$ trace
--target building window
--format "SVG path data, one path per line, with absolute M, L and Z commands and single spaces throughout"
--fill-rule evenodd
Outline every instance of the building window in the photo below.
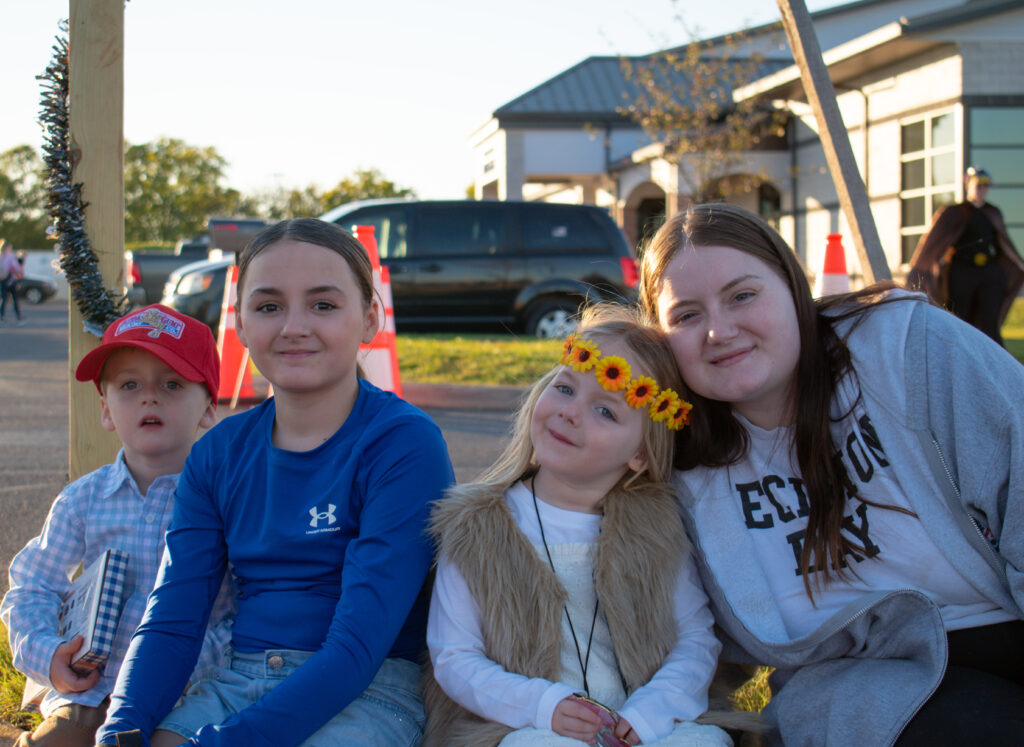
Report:
M 905 263 L 909 261 L 922 234 L 927 230 L 933 215 L 941 207 L 955 202 L 958 179 L 956 155 L 956 121 L 954 112 L 950 111 L 901 124 L 901 260 Z
M 993 184 L 986 199 L 1001 209 L 1011 238 L 1018 249 L 1024 248 L 1024 107 L 978 107 L 970 107 L 968 118 L 968 142 L 969 163 L 986 169 L 992 176 Z

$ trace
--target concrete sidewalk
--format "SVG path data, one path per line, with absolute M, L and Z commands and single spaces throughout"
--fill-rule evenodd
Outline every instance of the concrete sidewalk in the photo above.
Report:
M 422 408 L 436 408 L 478 410 L 503 410 L 516 411 L 528 388 L 505 386 L 477 386 L 444 384 L 410 383 L 402 383 L 403 396 L 408 402 Z

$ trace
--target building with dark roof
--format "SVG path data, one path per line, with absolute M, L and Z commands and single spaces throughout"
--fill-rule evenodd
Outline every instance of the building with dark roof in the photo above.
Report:
M 1024 5 L 1018 0 L 860 0 L 810 14 L 889 263 L 898 276 L 937 207 L 963 198 L 962 172 L 971 163 L 983 164 L 994 176 L 989 199 L 1002 208 L 1016 246 L 1024 246 Z M 636 244 L 655 218 L 685 208 L 693 193 L 679 173 L 687 165 L 666 159 L 660 143 L 652 142 L 622 109 L 636 94 L 619 57 L 590 57 L 498 108 L 471 137 L 476 154 L 475 182 L 477 197 L 593 203 L 606 207 Z M 734 92 L 735 101 L 758 97 L 788 113 L 786 136 L 743 155 L 741 166 L 713 178 L 724 180 L 757 174 L 757 186 L 725 197 L 771 218 L 812 270 L 819 267 L 827 233 L 845 233 L 847 228 L 803 86 L 781 27 L 770 24 L 747 30 L 747 45 L 764 59 L 764 76 Z M 852 272 L 858 272 L 857 257 L 847 251 Z

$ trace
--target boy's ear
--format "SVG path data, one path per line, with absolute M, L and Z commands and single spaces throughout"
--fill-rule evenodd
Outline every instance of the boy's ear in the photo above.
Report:
M 648 458 L 646 453 L 646 449 L 641 449 L 638 453 L 631 458 L 627 463 L 627 467 L 637 474 L 639 474 L 646 470 L 648 465 Z
M 101 424 L 104 429 L 109 432 L 115 432 L 116 428 L 104 395 L 100 395 L 101 420 Z
M 216 416 L 217 400 L 211 397 L 207 403 L 203 413 L 198 423 L 198 427 L 208 430 L 216 424 Z

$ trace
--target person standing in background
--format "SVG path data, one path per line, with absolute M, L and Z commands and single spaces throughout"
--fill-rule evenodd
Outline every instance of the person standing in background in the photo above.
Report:
M 992 178 L 984 169 L 972 166 L 965 173 L 966 200 L 941 208 L 934 217 L 932 227 L 921 239 L 912 258 L 906 284 L 908 288 L 926 292 L 931 298 L 999 343 L 1003 344 L 1000 330 L 1014 298 L 1024 282 L 1024 265 L 1009 236 L 1000 210 L 986 201 Z
M 11 296 L 18 325 L 20 326 L 24 324 L 20 310 L 17 294 L 17 287 L 24 274 L 24 260 L 15 255 L 12 244 L 8 241 L 0 239 L 0 294 L 2 298 L 0 302 L 0 323 L 5 323 L 8 293 Z

